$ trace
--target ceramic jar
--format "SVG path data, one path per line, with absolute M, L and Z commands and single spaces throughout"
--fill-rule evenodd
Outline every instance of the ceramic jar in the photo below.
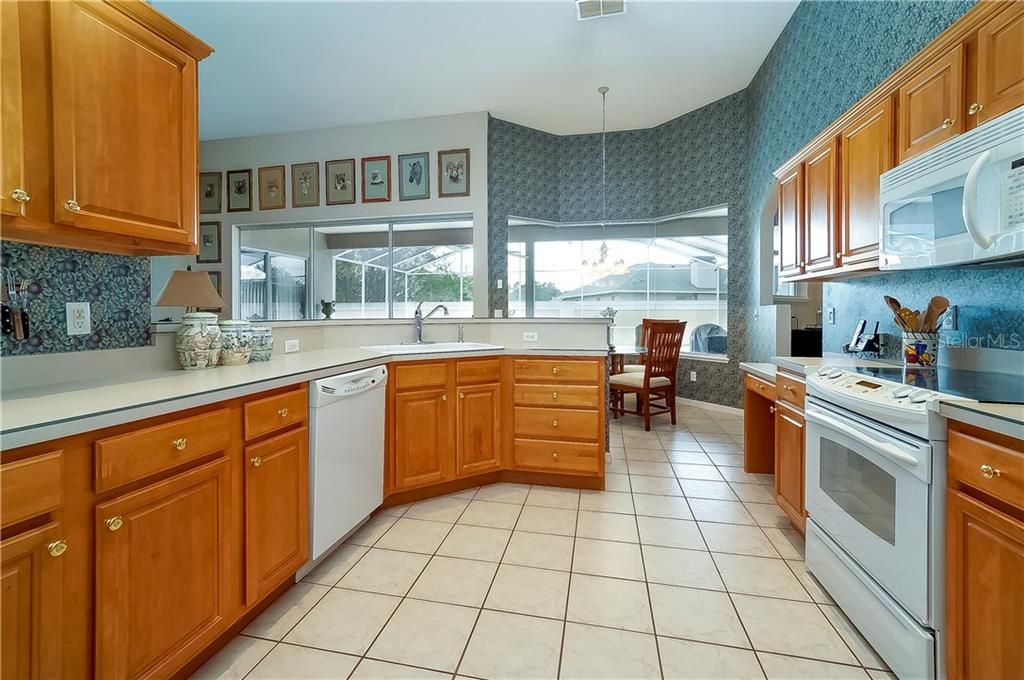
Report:
M 274 342 L 271 328 L 266 326 L 251 326 L 251 341 L 252 349 L 251 362 L 265 362 L 270 360 Z
M 243 365 L 249 363 L 252 353 L 252 342 L 250 323 L 245 320 L 228 320 L 221 322 L 222 349 L 220 355 L 220 364 L 227 366 Z
M 185 313 L 176 335 L 176 349 L 179 362 L 184 369 L 191 370 L 210 368 L 217 366 L 222 347 L 222 339 L 217 314 L 206 312 Z
M 904 363 L 930 367 L 935 366 L 937 362 L 939 339 L 938 333 L 904 332 L 902 337 L 903 341 L 903 349 Z

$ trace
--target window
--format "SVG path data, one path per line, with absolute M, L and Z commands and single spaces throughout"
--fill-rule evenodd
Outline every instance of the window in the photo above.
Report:
M 307 283 L 309 272 L 309 246 L 307 229 L 280 229 L 276 230 L 254 230 L 243 232 L 240 243 L 239 302 L 239 317 L 251 320 L 286 320 L 307 318 Z
M 511 316 L 544 317 L 595 317 L 614 311 L 617 342 L 635 341 L 635 331 L 645 317 L 686 320 L 683 351 L 724 355 L 726 351 L 728 244 L 726 215 L 723 209 L 712 214 L 706 212 L 646 223 L 595 225 L 540 225 L 523 221 L 510 222 L 509 263 L 509 311 Z

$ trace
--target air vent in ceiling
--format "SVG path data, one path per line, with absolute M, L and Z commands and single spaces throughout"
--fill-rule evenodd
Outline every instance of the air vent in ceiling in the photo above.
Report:
M 625 13 L 625 0 L 576 0 L 578 19 L 583 20 L 597 18 Z

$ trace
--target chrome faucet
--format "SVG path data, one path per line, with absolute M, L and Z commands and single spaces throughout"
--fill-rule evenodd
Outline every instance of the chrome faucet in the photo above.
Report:
M 445 305 L 439 304 L 424 316 L 421 310 L 423 302 L 421 301 L 416 308 L 414 316 L 414 344 L 423 344 L 422 335 L 423 321 L 431 317 L 440 310 L 448 317 L 449 311 Z

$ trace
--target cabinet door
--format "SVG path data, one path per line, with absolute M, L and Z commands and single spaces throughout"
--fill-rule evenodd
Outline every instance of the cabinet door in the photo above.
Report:
M 225 567 L 232 541 L 226 534 L 228 505 L 227 459 L 221 459 L 99 505 L 95 508 L 96 564 L 96 678 L 146 678 L 167 677 L 217 637 L 226 627 L 228 577 Z
M 804 532 L 804 471 L 805 423 L 804 418 L 799 412 L 779 400 L 775 405 L 775 485 L 776 501 L 798 530 Z
M 500 385 L 495 383 L 459 387 L 456 414 L 456 474 L 460 477 L 498 469 L 501 464 L 501 426 Z
M 780 245 L 779 250 L 780 276 L 789 276 L 803 273 L 803 183 L 803 166 L 801 164 L 779 179 L 779 211 Z
M 195 244 L 197 212 L 197 64 L 193 58 L 116 8 L 114 4 L 76 0 L 51 3 L 54 152 L 54 214 L 57 222 L 93 230 L 181 244 Z
M 447 387 L 396 392 L 394 414 L 394 469 L 396 489 L 407 489 L 443 481 L 450 477 L 451 434 L 449 418 Z
M 245 448 L 245 496 L 246 596 L 248 605 L 253 603 L 289 578 L 309 557 L 309 520 L 308 430 L 304 427 Z
M 0 212 L 7 215 L 24 216 L 25 205 L 30 198 L 25 175 L 24 113 L 22 86 L 21 35 L 20 24 L 20 2 L 1 2 L 0 7 L 0 92 L 2 112 L 0 120 L 0 192 Z
M 963 132 L 965 128 L 961 114 L 964 98 L 964 46 L 958 45 L 899 88 L 897 109 L 898 123 L 898 159 L 902 162 Z
M 978 43 L 977 102 L 968 109 L 976 115 L 978 125 L 1024 104 L 1024 3 L 1008 3 L 1008 8 L 993 18 L 978 31 Z
M 0 677 L 4 680 L 45 680 L 63 677 L 61 644 L 63 593 L 63 555 L 69 546 L 62 540 L 60 523 L 51 523 L 3 541 L 0 545 L 0 607 L 2 614 L 0 625 Z
M 838 251 L 836 245 L 838 203 L 837 199 L 838 187 L 838 139 L 832 139 L 811 153 L 804 163 L 804 203 L 805 207 L 804 230 L 805 243 L 804 248 L 806 271 L 829 269 L 836 267 Z
M 949 680 L 1019 677 L 1024 666 L 1024 646 L 1020 645 L 1024 619 L 1024 524 L 962 493 L 950 490 L 947 494 L 946 590 L 947 600 L 947 672 Z
M 842 164 L 841 181 L 841 205 L 840 234 L 841 266 L 878 257 L 880 226 L 879 185 L 880 175 L 893 167 L 894 155 L 893 102 L 888 97 L 876 107 L 857 118 L 841 133 L 840 154 Z

